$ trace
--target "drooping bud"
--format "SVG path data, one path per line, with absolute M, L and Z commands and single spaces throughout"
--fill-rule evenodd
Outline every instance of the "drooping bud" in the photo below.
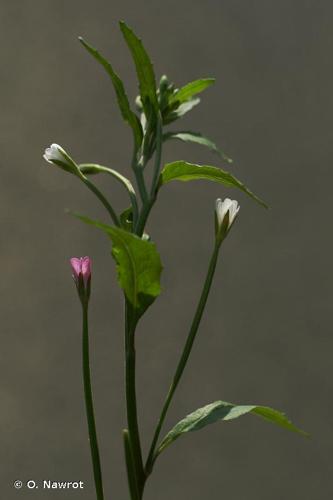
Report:
M 227 198 L 223 201 L 217 198 L 215 205 L 216 236 L 216 237 L 220 244 L 229 231 L 236 218 L 240 208 L 237 201 Z
M 48 163 L 54 164 L 58 166 L 64 170 L 75 175 L 82 176 L 78 166 L 70 156 L 66 152 L 62 147 L 57 144 L 53 143 L 49 148 L 46 148 L 43 157 Z
M 90 257 L 86 256 L 78 258 L 74 257 L 70 259 L 70 263 L 72 268 L 72 276 L 78 291 L 79 296 L 82 303 L 87 303 L 89 299 L 90 295 L 91 271 L 91 261 Z

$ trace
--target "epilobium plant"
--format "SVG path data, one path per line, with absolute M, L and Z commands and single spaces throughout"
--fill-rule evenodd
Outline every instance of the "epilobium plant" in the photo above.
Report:
M 111 220 L 109 224 L 99 222 L 77 214 L 79 219 L 105 232 L 112 242 L 112 255 L 116 263 L 119 284 L 124 293 L 127 426 L 123 431 L 123 439 L 131 500 L 139 500 L 143 498 L 145 484 L 159 455 L 173 442 L 187 432 L 198 430 L 216 421 L 226 421 L 251 413 L 287 429 L 302 433 L 281 413 L 266 406 L 234 404 L 219 400 L 198 409 L 181 420 L 161 439 L 161 432 L 167 413 L 191 352 L 209 294 L 221 247 L 238 216 L 239 206 L 237 201 L 217 199 L 215 207 L 215 234 L 211 258 L 199 301 L 189 331 L 188 336 L 153 434 L 148 455 L 145 460 L 142 453 L 141 440 L 137 415 L 135 372 L 136 367 L 135 332 L 141 318 L 160 293 L 161 260 L 155 245 L 145 231 L 146 222 L 162 188 L 171 181 L 187 181 L 204 179 L 238 189 L 263 206 L 268 206 L 230 173 L 218 166 L 200 165 L 182 161 L 175 161 L 162 166 L 162 147 L 165 142 L 173 139 L 202 145 L 219 154 L 224 162 L 231 163 L 230 159 L 218 149 L 211 140 L 198 133 L 182 130 L 164 130 L 167 126 L 178 120 L 200 102 L 198 95 L 214 83 L 212 78 L 198 79 L 178 88 L 163 75 L 157 86 L 152 63 L 142 43 L 125 23 L 121 21 L 120 28 L 133 58 L 138 78 L 140 94 L 136 99 L 136 113 L 131 107 L 122 82 L 110 63 L 95 49 L 80 37 L 80 42 L 104 69 L 110 78 L 114 88 L 122 117 L 132 130 L 133 138 L 133 151 L 131 163 L 137 187 L 136 192 L 131 181 L 118 172 L 108 167 L 90 163 L 78 163 L 60 146 L 53 144 L 45 152 L 44 158 L 49 162 L 74 175 L 94 193 L 106 209 Z M 104 496 L 94 417 L 89 365 L 88 313 L 91 273 L 90 258 L 71 259 L 74 279 L 82 305 L 83 317 L 83 371 L 86 407 L 97 500 L 103 500 Z M 111 176 L 127 190 L 130 205 L 120 213 L 116 212 L 111 203 L 89 178 L 96 174 L 106 174 Z M 150 185 L 145 173 L 152 168 Z

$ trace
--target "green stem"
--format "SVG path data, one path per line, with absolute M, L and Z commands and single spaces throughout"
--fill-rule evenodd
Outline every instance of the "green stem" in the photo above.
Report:
M 191 351 L 198 329 L 205 308 L 215 271 L 218 257 L 220 245 L 215 242 L 214 250 L 209 265 L 205 281 L 199 302 L 191 326 L 186 342 L 172 382 L 160 416 L 158 422 L 153 438 L 145 468 L 146 476 L 150 474 L 157 456 L 156 451 L 156 446 L 161 430 L 163 424 L 172 399 L 183 373 Z
M 147 220 L 151 210 L 156 200 L 157 194 L 157 188 L 160 169 L 161 165 L 162 151 L 162 121 L 160 116 L 157 123 L 156 144 L 156 149 L 154 167 L 154 171 L 150 197 L 144 203 L 139 217 L 138 222 L 135 228 L 135 234 L 141 237 L 143 233 L 145 226 Z
M 143 173 L 143 167 L 141 164 L 137 164 L 134 168 L 134 171 L 136 178 L 137 183 L 141 198 L 143 205 L 147 202 L 148 198 L 148 194 Z
M 82 345 L 82 360 L 83 374 L 84 390 L 86 410 L 90 445 L 96 493 L 97 500 L 104 500 L 101 468 L 96 430 L 93 403 L 90 372 L 89 347 L 88 324 L 88 304 L 83 304 L 82 307 L 83 314 Z
M 135 469 L 135 478 L 140 499 L 142 494 L 144 483 L 144 471 L 139 431 L 137 413 L 136 391 L 135 368 L 136 361 L 135 344 L 135 339 L 134 335 L 137 322 L 131 306 L 125 297 L 125 343 L 126 365 L 126 399 L 127 411 L 128 433 L 130 448 L 132 452 L 134 471 Z
M 137 487 L 137 483 L 134 463 L 133 460 L 133 454 L 129 437 L 129 433 L 127 429 L 123 429 L 123 434 L 124 448 L 125 454 L 125 458 L 127 470 L 127 474 L 129 487 L 131 498 L 131 500 L 139 500 L 139 492 Z
M 112 219 L 114 224 L 118 227 L 120 227 L 120 223 L 116 213 L 109 202 L 108 201 L 95 185 L 88 179 L 86 177 L 82 176 L 82 180 L 87 187 L 97 196 L 109 213 Z
M 141 199 L 143 206 L 147 202 L 148 198 L 148 194 L 143 173 L 144 168 L 145 164 L 145 157 L 143 151 L 142 147 L 142 152 L 138 161 L 137 156 L 137 152 L 134 148 L 132 159 L 132 168 L 134 172 L 136 179 L 137 184 Z M 143 140 L 145 143 L 145 136 Z
M 154 171 L 152 183 L 151 188 L 151 198 L 155 197 L 156 190 L 160 171 L 162 154 L 162 142 L 163 138 L 162 131 L 162 119 L 160 115 L 160 113 L 157 120 L 156 135 L 156 151 L 155 156 Z
M 79 167 L 80 171 L 84 174 L 93 174 L 104 173 L 110 175 L 123 185 L 126 189 L 128 193 L 130 198 L 133 211 L 133 219 L 136 223 L 138 216 L 138 206 L 136 194 L 131 182 L 125 177 L 118 172 L 108 167 L 103 166 L 98 164 L 91 164 L 85 163 L 87 164 L 80 164 Z
M 140 214 L 137 225 L 135 228 L 135 234 L 141 237 L 144 231 L 145 225 L 150 212 L 156 199 L 157 198 L 151 198 L 143 207 Z

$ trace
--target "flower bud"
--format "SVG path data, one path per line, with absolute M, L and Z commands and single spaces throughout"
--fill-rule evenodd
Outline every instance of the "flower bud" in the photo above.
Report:
M 91 261 L 90 257 L 86 256 L 78 258 L 74 257 L 70 259 L 70 263 L 72 268 L 72 276 L 78 291 L 79 296 L 81 301 L 86 303 L 89 299 L 90 295 L 91 269 Z
M 220 198 L 216 200 L 215 209 L 216 232 L 216 236 L 220 244 L 229 231 L 236 218 L 240 208 L 237 201 L 226 198 L 223 202 Z
M 143 108 L 141 96 L 139 95 L 138 95 L 135 100 L 135 104 L 137 111 L 141 112 L 139 113 L 143 112 Z
M 74 161 L 66 152 L 62 147 L 57 144 L 53 143 L 49 148 L 46 148 L 43 157 L 48 163 L 54 164 L 58 166 L 64 170 L 75 175 L 82 176 L 82 175 L 78 167 Z
M 167 89 L 169 85 L 169 81 L 167 76 L 166 75 L 162 75 L 161 80 L 160 78 L 159 88 L 161 92 L 163 92 Z

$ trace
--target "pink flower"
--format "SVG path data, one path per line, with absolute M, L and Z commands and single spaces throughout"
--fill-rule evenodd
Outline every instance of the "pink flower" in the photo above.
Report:
M 78 288 L 82 282 L 85 289 L 86 289 L 90 282 L 91 276 L 91 261 L 90 257 L 87 256 L 78 258 L 74 257 L 70 259 L 70 263 L 72 268 L 73 274 L 73 278 Z

